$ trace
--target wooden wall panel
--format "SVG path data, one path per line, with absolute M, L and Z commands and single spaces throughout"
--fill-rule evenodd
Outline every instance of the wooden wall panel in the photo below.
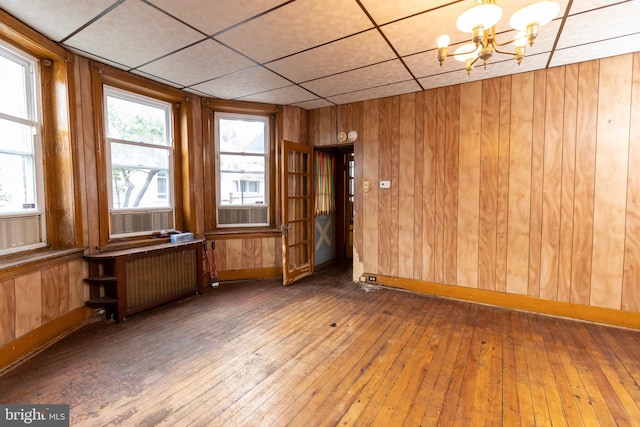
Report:
M 260 239 L 261 245 L 261 256 L 262 262 L 261 267 L 265 268 L 270 267 L 276 267 L 276 245 L 280 245 L 280 238 L 269 238 L 265 237 Z
M 72 311 L 83 306 L 85 301 L 88 299 L 88 287 L 84 283 L 84 278 L 88 277 L 88 265 L 82 260 L 68 262 L 68 300 L 69 298 L 68 307 L 69 305 L 68 312 Z
M 631 123 L 629 147 L 629 171 L 627 181 L 627 194 L 626 231 L 622 301 L 622 309 L 635 312 L 640 311 L 640 53 L 635 53 L 633 60 L 633 72 L 631 112 Z
M 621 308 L 626 198 L 627 171 L 629 147 L 630 113 L 632 68 L 632 55 L 626 55 L 602 60 L 600 66 L 597 129 L 595 197 L 594 202 L 594 230 L 591 296 L 591 305 L 612 308 Z
M 392 146 L 391 139 L 391 98 L 385 98 L 380 100 L 379 106 L 378 145 L 378 166 L 379 178 L 378 182 L 384 180 L 391 180 L 391 168 L 392 170 L 391 157 Z M 390 232 L 391 224 L 391 193 L 387 188 L 379 191 L 378 202 L 379 200 L 378 217 L 379 221 L 378 234 L 379 249 L 378 262 L 378 271 L 382 271 L 391 272 L 391 236 Z
M 460 90 L 460 122 L 464 125 L 460 126 L 459 147 L 458 219 L 457 236 L 457 283 L 462 286 L 473 287 L 478 287 L 478 271 L 480 184 L 480 152 L 482 140 L 482 82 L 476 82 L 462 86 Z
M 479 215 L 478 224 L 478 289 L 496 290 L 497 213 L 498 173 L 500 118 L 500 79 L 490 79 L 482 82 L 481 140 L 480 151 Z
M 507 275 L 507 292 L 524 295 L 528 293 L 529 240 L 530 207 L 532 138 L 534 86 L 533 73 L 525 73 L 512 76 L 511 111 L 510 156 L 508 230 Z
M 398 183 L 399 183 L 400 165 L 399 161 L 400 151 L 400 96 L 391 97 L 391 121 L 390 125 L 391 141 L 391 175 L 390 179 L 391 183 L 390 193 L 391 195 L 389 207 L 390 213 L 390 228 L 389 233 L 390 255 L 390 272 L 392 276 L 398 276 L 399 254 L 399 211 L 399 195 L 400 189 Z
M 444 268 L 444 238 L 445 220 L 444 216 L 445 204 L 445 157 L 446 137 L 445 135 L 446 123 L 447 92 L 446 88 L 439 88 L 437 91 L 436 114 L 436 142 L 435 165 L 435 236 L 434 282 L 442 283 L 445 281 Z
M 457 241 L 458 211 L 458 190 L 459 156 L 460 108 L 460 86 L 451 86 L 446 88 L 447 104 L 445 115 L 446 124 L 445 131 L 445 143 L 444 190 L 445 194 L 444 215 L 444 248 L 443 252 L 444 258 L 444 284 L 455 284 L 457 276 Z
M 374 100 L 364 102 L 363 130 L 362 134 L 363 156 L 362 162 L 363 170 L 363 179 L 369 180 L 370 191 L 366 193 L 362 192 L 363 206 L 362 218 L 363 226 L 363 236 L 367 236 L 366 240 L 362 247 L 361 257 L 363 264 L 364 271 L 368 272 L 377 271 L 378 267 L 379 246 L 378 223 L 378 210 L 379 204 L 378 199 L 379 191 L 378 178 L 379 174 L 378 169 L 379 162 L 378 153 L 378 144 L 376 144 L 378 137 L 379 111 L 380 100 Z M 362 182 L 356 184 L 356 189 L 362 189 Z
M 224 254 L 226 270 L 237 270 L 243 268 L 243 239 L 230 239 L 226 241 L 226 250 Z
M 416 94 L 408 94 L 399 97 L 399 118 L 398 161 L 401 167 L 397 167 L 398 173 L 398 180 L 392 183 L 392 187 L 398 187 L 398 205 L 399 209 L 398 234 L 398 276 L 413 278 L 414 251 L 415 199 L 415 140 Z
M 543 192 L 541 253 L 540 260 L 540 297 L 544 299 L 556 300 L 558 296 L 558 272 L 560 220 L 562 171 L 562 149 L 565 67 L 561 67 L 548 70 L 547 78 L 545 103 L 544 176 Z
M 532 146 L 531 171 L 531 208 L 530 217 L 528 286 L 527 295 L 535 297 L 540 297 L 542 233 L 543 229 L 543 205 L 545 134 L 545 124 L 546 108 L 534 108 Z M 545 70 L 534 71 L 534 105 L 546 105 L 547 84 L 547 74 Z
M 435 268 L 435 259 L 437 251 L 436 244 L 436 187 L 437 133 L 437 116 L 436 118 L 438 92 L 435 90 L 429 90 L 424 93 L 424 128 L 423 141 L 422 206 L 423 214 L 422 218 L 423 222 L 422 253 L 422 272 L 421 279 L 428 281 L 436 281 Z
M 510 154 L 511 106 L 511 96 L 512 80 L 511 76 L 508 76 L 500 78 L 500 120 L 498 162 L 498 187 L 497 204 L 496 235 L 496 291 L 506 292 L 507 288 L 507 268 L 508 234 L 509 194 L 510 158 Z
M 573 217 L 575 194 L 575 173 L 576 151 L 578 75 L 579 68 L 577 64 L 566 66 L 565 83 L 563 137 L 561 210 L 560 215 L 560 234 L 558 268 L 558 300 L 564 302 L 571 302 L 571 275 L 573 232 Z
M 215 240 L 217 265 L 218 271 L 223 271 L 227 270 L 226 259 L 226 240 L 218 239 L 219 240 Z
M 415 133 L 413 142 L 414 148 L 414 174 L 413 178 L 414 192 L 414 197 L 413 204 L 414 208 L 413 253 L 413 279 L 420 279 L 422 275 L 422 252 L 423 207 L 421 202 L 424 198 L 422 180 L 423 180 L 424 158 L 423 142 L 424 140 L 424 97 L 423 93 L 415 93 L 415 110 L 414 119 Z
M 42 285 L 41 272 L 37 271 L 15 279 L 15 332 L 16 338 L 20 337 L 36 329 L 42 325 Z
M 241 263 L 243 269 L 252 269 L 256 267 L 254 255 L 254 239 L 244 239 L 240 242 L 242 242 L 242 258 Z
M 59 270 L 58 265 L 47 269 L 42 270 L 42 306 L 41 310 L 42 314 L 42 320 L 43 324 L 53 321 L 61 314 L 59 310 L 60 309 L 59 276 Z
M 58 266 L 58 271 L 59 277 L 58 284 L 59 308 L 58 308 L 60 315 L 67 314 L 70 310 L 70 295 L 69 282 L 70 278 L 69 269 L 69 264 L 63 264 Z M 84 289 L 84 279 L 82 286 Z
M 16 315 L 15 298 L 15 292 L 14 279 L 0 282 L 0 347 L 8 343 L 16 338 L 15 331 L 15 319 Z
M 599 85 L 599 61 L 590 61 L 579 65 L 578 95 L 576 121 L 576 161 L 574 214 L 573 218 L 574 228 L 572 250 L 571 277 L 571 303 L 588 305 L 590 300 L 592 260 L 594 203 L 596 155 L 596 133 L 593 128 L 597 120 L 597 108 Z

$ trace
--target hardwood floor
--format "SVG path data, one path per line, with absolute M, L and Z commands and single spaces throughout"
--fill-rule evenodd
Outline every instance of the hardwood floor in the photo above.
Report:
M 640 425 L 640 332 L 530 314 L 386 289 L 366 291 L 351 282 L 349 272 L 334 266 L 287 288 L 272 280 L 224 283 L 217 289 L 208 289 L 203 295 L 139 314 L 120 324 L 101 322 L 89 324 L 0 377 L 0 403 L 68 403 L 71 408 L 71 425 L 180 426 L 301 426 L 366 425 L 378 426 L 487 425 L 591 426 L 600 425 Z

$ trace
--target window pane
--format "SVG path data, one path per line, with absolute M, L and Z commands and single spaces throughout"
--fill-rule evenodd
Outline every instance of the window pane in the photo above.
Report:
M 0 151 L 24 154 L 29 154 L 33 153 L 33 127 L 1 119 L 0 120 Z
M 221 152 L 254 153 L 265 154 L 265 123 L 262 119 L 258 121 L 246 119 L 227 119 L 221 118 L 219 121 L 219 144 Z
M 167 120 L 167 112 L 165 109 L 118 98 L 113 96 L 107 96 L 107 137 L 116 139 L 160 145 L 170 145 L 170 139 L 168 137 Z
M 220 201 L 221 205 L 248 205 L 265 204 L 265 159 L 261 156 L 221 155 L 220 158 L 221 169 L 220 176 Z
M 169 153 L 166 149 L 147 147 L 117 143 L 111 143 L 112 171 L 112 192 L 113 196 L 112 205 L 114 209 L 125 208 L 145 208 L 170 207 L 170 201 L 166 189 L 169 164 Z
M 112 170 L 112 189 L 113 199 L 112 204 L 114 209 L 157 208 L 170 207 L 168 193 L 159 191 L 166 187 L 166 180 L 161 176 L 168 171 L 160 169 L 133 168 L 125 167 L 114 167 Z
M 0 92 L 3 96 L 0 96 L 0 112 L 26 119 L 30 118 L 28 114 L 27 92 L 25 77 L 26 76 L 25 69 L 26 65 L 17 62 L 4 56 L 0 55 Z
M 127 144 L 115 143 L 111 143 L 111 158 L 113 167 L 139 167 L 147 169 L 168 169 L 169 157 L 169 151 L 165 149 L 148 147 Z
M 34 162 L 32 156 L 26 156 L 11 154 L 0 153 L 0 212 L 16 212 L 35 211 L 37 205 L 34 174 L 33 166 Z

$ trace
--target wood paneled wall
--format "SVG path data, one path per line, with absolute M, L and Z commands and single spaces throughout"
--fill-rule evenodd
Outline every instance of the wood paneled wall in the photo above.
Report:
M 356 189 L 356 244 L 365 273 L 536 297 L 536 298 L 640 313 L 640 53 L 638 53 L 364 102 L 362 109 L 362 133 L 356 144 L 356 163 L 363 167 L 357 179 L 371 179 L 371 192 L 362 193 L 359 180 Z M 324 145 L 332 136 L 336 107 L 310 112 L 309 130 L 315 145 Z M 391 189 L 379 189 L 380 180 L 391 180 Z M 346 110 L 359 108 L 355 105 L 339 107 Z
M 0 281 L 0 347 L 28 334 L 37 329 L 83 306 L 85 299 L 83 278 L 87 276 L 86 266 L 82 259 L 77 258 L 73 260 L 65 261 Z M 0 362 L 0 369 L 4 367 Z

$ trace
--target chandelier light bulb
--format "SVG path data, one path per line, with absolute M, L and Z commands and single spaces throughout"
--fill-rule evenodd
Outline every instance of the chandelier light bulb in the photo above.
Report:
M 469 43 L 462 45 L 455 50 L 454 54 L 454 58 L 459 61 L 465 62 L 469 59 L 473 60 L 477 58 L 481 48 L 474 43 Z
M 450 42 L 450 38 L 448 35 L 444 34 L 437 39 L 437 47 L 440 48 L 447 48 Z
M 556 2 L 547 0 L 534 3 L 524 7 L 515 12 L 510 19 L 509 23 L 512 28 L 522 31 L 526 30 L 528 25 L 533 24 L 538 24 L 538 26 L 542 26 L 548 23 L 556 17 L 559 11 L 559 6 Z
M 457 28 L 461 31 L 467 33 L 472 33 L 473 29 L 480 26 L 486 29 L 488 29 L 495 25 L 502 18 L 502 10 L 500 6 L 490 3 L 486 3 L 475 6 L 467 10 L 460 15 L 457 21 Z

